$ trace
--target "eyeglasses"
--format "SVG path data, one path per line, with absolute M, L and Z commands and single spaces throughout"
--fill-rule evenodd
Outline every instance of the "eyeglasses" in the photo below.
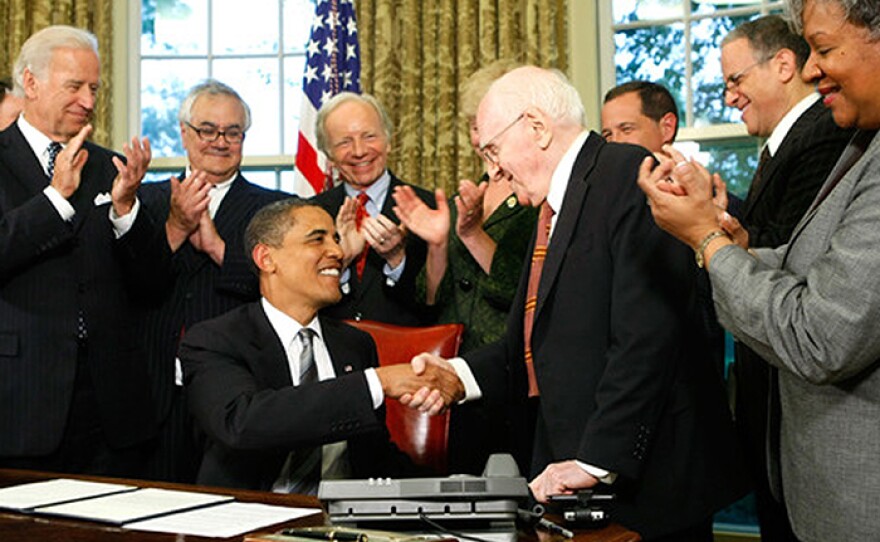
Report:
M 245 132 L 241 129 L 236 127 L 229 128 L 226 130 L 220 130 L 213 126 L 197 127 L 188 122 L 184 122 L 187 126 L 197 133 L 200 139 L 205 142 L 214 142 L 222 135 L 228 144 L 237 144 L 242 142 L 245 136 Z
M 727 77 L 724 82 L 724 89 L 722 98 L 726 99 L 728 93 L 733 93 L 737 91 L 743 80 L 750 70 L 768 61 L 770 59 L 764 59 L 754 63 L 739 71 Z
M 502 136 L 506 132 L 511 128 L 519 121 L 524 118 L 525 113 L 521 113 L 520 115 L 501 130 L 485 144 L 479 148 L 479 152 L 484 159 L 492 164 L 497 165 L 499 161 L 497 142 Z

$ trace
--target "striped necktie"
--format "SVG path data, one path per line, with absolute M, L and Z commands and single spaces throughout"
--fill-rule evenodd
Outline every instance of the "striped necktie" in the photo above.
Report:
M 58 155 L 62 149 L 62 145 L 59 143 L 54 141 L 49 144 L 47 148 L 48 158 L 47 170 L 49 178 L 53 178 L 54 172 L 55 162 Z
M 541 206 L 537 229 L 535 245 L 531 260 L 524 315 L 524 350 L 529 387 L 528 394 L 530 398 L 540 395 L 535 372 L 531 344 L 532 335 L 537 298 L 538 288 L 546 255 L 552 219 L 554 212 L 545 200 Z

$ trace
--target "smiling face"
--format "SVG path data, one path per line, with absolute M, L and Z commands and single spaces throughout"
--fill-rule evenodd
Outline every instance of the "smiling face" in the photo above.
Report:
M 331 160 L 339 170 L 344 180 L 357 189 L 365 188 L 377 180 L 386 169 L 387 158 L 391 148 L 379 115 L 370 104 L 352 100 L 341 104 L 328 115 L 324 124 Z
M 255 249 L 255 261 L 261 272 L 261 291 L 269 301 L 304 325 L 311 321 L 320 309 L 338 302 L 341 298 L 339 283 L 343 254 L 338 242 L 333 221 L 329 214 L 320 207 L 309 205 L 290 210 L 294 223 L 285 234 L 281 246 L 258 245 Z
M 242 160 L 243 140 L 236 143 L 229 143 L 223 135 L 211 142 L 203 141 L 195 129 L 181 123 L 181 136 L 191 168 L 208 173 L 208 181 L 215 184 L 231 178 L 238 170 Z M 239 101 L 232 96 L 221 94 L 203 94 L 194 101 L 190 113 L 190 123 L 197 128 L 212 128 L 224 131 L 234 128 L 245 129 L 245 112 Z
M 880 87 L 880 41 L 871 41 L 868 30 L 845 21 L 843 10 L 836 2 L 825 2 L 807 1 L 803 16 L 804 37 L 810 45 L 811 53 L 804 70 L 804 78 L 816 85 L 825 105 L 831 109 L 835 121 L 839 126 L 872 129 L 880 127 L 880 99 L 877 92 Z
M 90 121 L 94 109 L 100 81 L 100 65 L 96 53 L 89 49 L 59 48 L 53 51 L 44 80 L 39 78 L 28 69 L 24 70 L 22 81 L 26 97 L 24 107 L 24 114 L 27 121 L 54 141 L 65 143 Z
M 768 137 L 787 111 L 784 85 L 777 76 L 776 67 L 773 58 L 762 63 L 746 38 L 738 38 L 722 46 L 721 55 L 721 63 L 724 80 L 730 87 L 725 94 L 725 103 L 740 110 L 749 134 L 754 136 Z
M 607 141 L 633 144 L 642 146 L 653 153 L 660 153 L 664 144 L 671 143 L 674 135 L 674 117 L 671 113 L 666 114 L 673 119 L 662 118 L 664 122 L 659 122 L 643 114 L 642 101 L 637 92 L 630 92 L 619 96 L 603 104 L 601 114 L 602 135 Z

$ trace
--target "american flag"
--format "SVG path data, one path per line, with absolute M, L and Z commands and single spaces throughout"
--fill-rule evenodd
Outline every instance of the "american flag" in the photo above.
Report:
M 322 191 L 329 183 L 328 167 L 326 157 L 317 150 L 315 123 L 318 109 L 332 96 L 342 91 L 360 92 L 360 66 L 357 30 L 353 0 L 317 0 L 315 16 L 307 48 L 305 71 L 303 78 L 303 98 L 299 127 L 297 152 L 295 162 L 295 192 L 301 196 L 308 196 Z

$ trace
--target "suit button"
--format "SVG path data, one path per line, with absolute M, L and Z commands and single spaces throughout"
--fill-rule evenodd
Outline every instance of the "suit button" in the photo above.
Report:
M 462 291 L 467 292 L 468 292 L 473 288 L 473 284 L 467 279 L 463 278 L 459 280 L 459 286 Z

